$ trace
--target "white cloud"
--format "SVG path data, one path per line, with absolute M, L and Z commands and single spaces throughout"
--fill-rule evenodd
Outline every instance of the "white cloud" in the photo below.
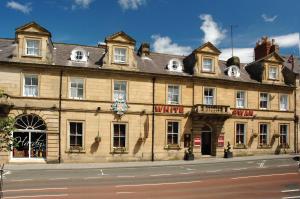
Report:
M 253 61 L 254 55 L 254 49 L 252 48 L 234 48 L 234 56 L 236 56 L 240 58 L 241 63 L 249 63 Z M 226 49 L 221 49 L 221 53 L 222 52 L 219 58 L 221 59 L 219 60 L 225 60 L 225 61 L 231 57 L 232 57 L 232 49 L 230 48 L 224 48 Z
M 266 14 L 262 14 L 261 16 L 264 20 L 266 22 L 274 22 L 276 20 L 277 16 L 278 15 L 276 15 L 272 17 L 267 16 Z
M 132 10 L 136 10 L 141 6 L 145 4 L 146 4 L 146 0 L 118 0 L 119 5 L 123 8 L 121 9 L 127 10 L 131 9 Z
M 285 35 L 275 36 L 270 37 L 273 39 L 275 39 L 275 43 L 279 45 L 279 47 L 287 48 L 292 47 L 296 47 L 294 46 L 298 47 L 300 45 L 299 36 L 299 32 L 297 33 L 293 33 Z
M 92 2 L 94 0 L 74 0 L 74 4 L 72 5 L 72 9 L 76 9 L 77 7 L 84 8 L 88 8 Z
M 208 42 L 208 41 L 214 44 L 215 45 L 217 45 L 225 38 L 226 34 L 226 30 L 221 28 L 213 19 L 211 15 L 207 14 L 202 14 L 204 15 L 200 15 L 200 19 L 203 20 L 203 23 L 200 28 L 204 33 L 204 38 L 201 40 L 204 42 Z
M 31 5 L 31 3 L 25 4 L 21 4 L 15 1 L 10 1 L 8 2 L 7 2 L 6 6 L 9 8 L 22 12 L 26 14 L 29 14 L 30 13 L 32 9 L 30 5 Z
M 162 37 L 159 35 L 152 35 L 152 39 L 154 39 L 153 47 L 155 52 L 171 54 L 182 55 L 187 55 L 191 53 L 192 52 L 192 48 L 188 46 L 181 46 L 176 43 L 173 43 L 171 39 L 169 37 L 165 36 L 166 37 Z

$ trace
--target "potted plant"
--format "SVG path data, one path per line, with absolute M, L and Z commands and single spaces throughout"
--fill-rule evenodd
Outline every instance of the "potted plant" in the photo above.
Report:
M 185 151 L 184 160 L 190 161 L 188 160 L 194 160 L 194 156 L 191 145 L 188 149 L 188 150 Z
M 231 149 L 230 141 L 229 143 L 228 141 L 227 148 L 224 149 L 224 158 L 232 158 L 233 157 L 233 153 L 230 151 Z

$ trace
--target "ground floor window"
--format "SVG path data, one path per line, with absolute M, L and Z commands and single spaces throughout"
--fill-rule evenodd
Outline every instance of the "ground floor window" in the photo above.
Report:
M 237 123 L 236 126 L 236 144 L 239 145 L 245 145 L 245 139 L 246 129 L 246 125 L 242 123 Z
M 261 145 L 267 145 L 268 143 L 268 138 L 269 128 L 268 124 L 260 124 L 260 128 L 259 143 Z
M 288 134 L 288 125 L 286 124 L 281 124 L 280 127 L 280 144 L 284 146 L 288 144 L 287 140 Z
M 116 148 L 125 148 L 126 146 L 126 124 L 113 124 L 113 147 Z
M 70 148 L 74 149 L 78 148 L 82 148 L 83 146 L 83 123 L 81 122 L 69 122 L 69 126 L 70 132 L 69 134 L 70 138 Z
M 167 123 L 167 145 L 178 145 L 179 131 L 179 122 L 169 121 Z

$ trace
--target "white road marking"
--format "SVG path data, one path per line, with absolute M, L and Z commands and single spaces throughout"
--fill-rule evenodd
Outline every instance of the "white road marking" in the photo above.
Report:
M 296 192 L 300 191 L 300 189 L 294 189 L 290 190 L 283 190 L 280 192 L 284 193 L 291 192 Z
M 135 178 L 135 176 L 116 176 L 119 178 Z
M 66 190 L 69 188 L 60 187 L 62 188 L 46 188 L 32 189 L 19 189 L 11 190 L 7 190 L 1 191 L 5 193 L 8 192 L 19 192 L 34 191 L 38 191 L 53 190 Z
M 164 176 L 170 176 L 172 174 L 156 174 L 152 175 L 149 176 L 153 177 Z
M 186 170 L 191 171 L 193 171 L 197 169 L 186 168 Z
M 251 164 L 255 163 L 253 162 L 255 161 L 249 161 L 246 163 Z
M 249 168 L 235 168 L 237 169 L 233 169 L 231 170 L 238 171 L 243 170 L 247 170 Z
M 28 181 L 32 181 L 34 179 L 21 179 L 19 180 L 10 180 L 10 182 L 21 182 Z
M 187 181 L 185 182 L 180 182 L 164 183 L 148 184 L 142 184 L 126 185 L 119 185 L 115 186 L 116 188 L 129 187 L 134 187 L 149 186 L 153 186 L 168 185 L 173 185 L 182 184 L 186 184 L 199 183 L 203 181 Z
M 136 192 L 116 192 L 116 194 L 131 194 Z
M 205 171 L 208 173 L 214 173 L 222 171 L 223 170 L 213 170 L 209 171 Z
M 7 197 L 2 198 L 4 199 L 11 199 L 26 198 L 35 198 L 50 197 L 65 197 L 69 195 L 67 194 L 58 194 L 54 195 L 39 195 L 23 196 L 19 196 Z
M 88 177 L 84 178 L 84 180 L 95 179 L 102 179 L 104 177 Z
M 71 178 L 50 178 L 49 180 L 53 181 L 54 180 L 67 180 Z
M 182 175 L 194 174 L 196 172 L 188 172 L 184 173 L 178 173 Z
M 288 164 L 284 165 L 279 165 L 276 167 L 287 167 L 292 166 L 294 165 Z
M 230 178 L 234 180 L 241 179 L 254 178 L 265 177 L 278 176 L 291 175 L 295 175 L 295 174 L 297 175 L 298 173 L 284 173 L 282 174 L 272 174 L 264 175 L 250 176 L 245 176 L 232 178 Z
M 291 196 L 289 197 L 284 197 L 281 199 L 300 199 L 300 196 Z
M 259 168 L 264 168 L 264 163 L 265 165 L 266 160 L 262 160 L 262 162 L 261 163 L 257 163 L 259 164 Z

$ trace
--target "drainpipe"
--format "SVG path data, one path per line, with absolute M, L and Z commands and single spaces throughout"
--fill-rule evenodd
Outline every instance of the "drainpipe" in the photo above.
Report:
M 154 142 L 155 128 L 154 130 L 155 126 L 155 80 L 156 80 L 154 76 L 152 79 L 153 86 L 152 101 L 152 140 L 151 155 L 151 161 L 154 161 L 155 157 L 154 159 Z
M 295 143 L 294 141 L 295 145 L 295 153 L 296 153 L 300 152 L 298 150 L 298 125 L 299 119 L 297 115 L 297 79 L 296 82 L 296 89 L 294 91 L 294 125 Z
M 61 162 L 61 112 L 62 96 L 62 81 L 63 71 L 61 68 L 60 75 L 60 80 L 59 95 L 59 108 L 58 112 L 59 116 L 59 155 L 58 160 L 60 164 Z
M 190 118 L 192 122 L 191 137 L 191 142 L 190 144 L 191 148 L 191 152 L 193 155 L 194 143 L 194 135 L 193 122 L 193 118 Z M 194 107 L 195 103 L 194 104 L 195 98 L 194 100 L 195 96 L 195 82 L 193 79 L 193 86 L 192 93 L 193 97 L 192 98 L 192 111 L 191 109 L 192 113 L 194 111 Z

